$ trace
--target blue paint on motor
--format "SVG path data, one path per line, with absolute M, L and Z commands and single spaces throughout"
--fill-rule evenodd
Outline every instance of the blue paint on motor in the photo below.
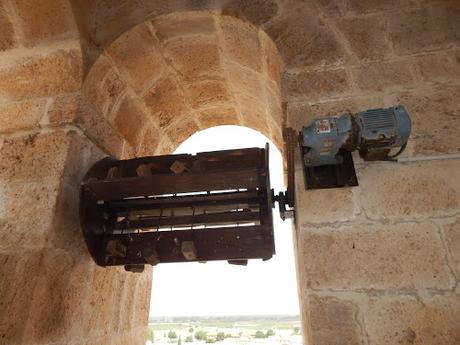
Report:
M 407 143 L 411 129 L 411 120 L 403 105 L 389 108 L 372 109 L 352 115 L 351 113 L 345 113 L 340 116 L 314 120 L 308 127 L 303 127 L 301 134 L 305 166 L 310 167 L 341 164 L 343 158 L 339 153 L 340 148 L 351 152 L 358 149 L 363 160 L 384 160 L 393 159 L 403 151 Z M 390 155 L 390 151 L 395 148 L 400 148 L 396 155 Z

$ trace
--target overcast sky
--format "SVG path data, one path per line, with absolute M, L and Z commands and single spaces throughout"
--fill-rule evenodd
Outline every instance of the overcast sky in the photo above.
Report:
M 247 266 L 230 265 L 226 262 L 160 264 L 154 267 L 150 316 L 236 315 L 273 314 L 299 314 L 291 220 L 281 221 L 278 211 L 273 210 L 274 219 L 276 255 L 268 261 L 250 260 Z M 234 126 L 218 126 L 196 133 L 182 144 L 175 153 L 191 153 L 249 147 L 264 147 L 266 142 L 270 142 L 270 169 L 271 185 L 277 192 L 284 189 L 282 157 L 278 149 L 262 134 L 249 128 Z

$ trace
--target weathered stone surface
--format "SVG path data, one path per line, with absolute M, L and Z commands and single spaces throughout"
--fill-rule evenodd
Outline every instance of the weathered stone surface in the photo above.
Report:
M 136 155 L 140 157 L 154 155 L 159 142 L 159 131 L 151 125 L 147 123 L 146 125 L 147 127 L 144 132 L 144 135 L 140 144 L 137 149 Z
M 2 29 L 0 32 L 0 51 L 8 50 L 16 46 L 17 44 L 13 25 L 8 13 L 9 12 L 6 4 L 0 4 L 0 26 Z
M 28 182 L 8 182 L 2 179 L 0 183 L 0 187 L 2 195 L 1 199 L 2 203 L 0 215 L 0 249 L 11 251 L 16 251 L 22 247 L 39 248 L 45 244 L 51 225 L 59 189 L 59 181 L 55 178 L 42 178 L 42 181 Z M 24 208 L 24 201 L 32 198 L 33 203 Z M 27 166 L 22 168 L 27 170 Z
M 220 81 L 208 80 L 210 81 L 205 81 L 194 83 L 186 87 L 186 90 L 189 96 L 190 101 L 192 108 L 201 108 L 213 106 L 231 101 L 230 95 L 226 84 Z
M 59 178 L 62 174 L 65 162 L 69 139 L 67 134 L 63 131 L 56 131 L 51 133 L 41 134 L 36 133 L 19 137 L 14 137 L 5 139 L 0 149 L 0 179 L 10 183 L 20 181 L 39 181 L 42 179 L 54 177 Z
M 217 107 L 201 110 L 198 114 L 197 119 L 200 124 L 202 128 L 205 128 L 222 125 L 240 125 L 238 118 L 237 113 L 234 107 L 228 106 L 221 106 Z
M 255 0 L 251 1 L 241 0 L 236 0 L 238 1 L 233 1 L 225 5 L 222 11 L 224 15 L 230 15 L 250 22 L 256 25 L 260 25 L 265 23 L 272 19 L 278 12 L 278 5 L 276 1 L 272 0 Z
M 107 51 L 113 59 L 119 69 L 127 78 L 134 90 L 139 94 L 143 92 L 146 86 L 156 79 L 160 77 L 165 69 L 165 65 L 162 56 L 154 42 L 154 37 L 150 29 L 145 23 L 134 28 L 111 44 Z
M 305 72 L 293 73 L 285 72 L 282 77 L 282 85 L 283 99 L 291 101 L 308 99 L 310 101 L 325 99 L 331 96 L 335 96 L 350 93 L 352 92 L 351 86 L 348 80 L 346 72 L 344 69 L 335 69 L 313 72 Z
M 182 91 L 176 81 L 170 77 L 166 79 L 163 79 L 154 84 L 146 93 L 143 99 L 146 105 L 149 109 L 153 119 L 158 121 L 160 128 L 167 127 L 176 119 L 189 110 L 189 108 L 185 103 L 185 98 Z
M 196 35 L 208 35 L 215 34 L 216 30 L 213 16 L 209 13 L 191 12 L 186 12 L 180 15 L 170 15 L 157 17 L 152 21 L 157 37 L 161 40 L 168 40 L 179 36 Z
M 128 94 L 122 100 L 119 107 L 114 116 L 114 127 L 120 132 L 121 136 L 125 139 L 134 147 L 138 146 L 142 137 L 144 127 L 148 118 L 138 99 L 134 98 L 133 96 Z
M 249 68 L 247 68 L 235 63 L 227 63 L 226 66 L 228 76 L 228 80 L 231 87 L 234 92 L 239 94 L 243 94 L 262 100 L 263 96 L 261 92 L 264 86 L 264 79 L 262 74 L 255 71 Z
M 352 72 L 355 76 L 358 87 L 365 93 L 377 91 L 379 92 L 384 91 L 390 91 L 394 89 L 399 90 L 406 89 L 412 87 L 415 81 L 415 75 L 411 61 L 399 61 L 397 62 L 377 62 L 368 64 L 364 64 L 352 70 Z
M 22 31 L 24 36 L 25 42 L 27 46 L 32 46 L 44 40 L 59 39 L 73 37 L 77 37 L 77 29 L 72 12 L 72 8 L 70 2 L 65 0 L 39 0 L 31 2 L 27 0 L 15 0 L 14 3 L 22 23 Z
M 276 45 L 268 35 L 265 32 L 261 31 L 259 33 L 259 39 L 261 43 L 261 51 L 264 69 L 264 74 L 270 79 L 278 86 L 280 85 L 280 81 L 281 73 L 284 67 L 283 64 L 283 60 L 279 53 L 278 49 Z
M 369 343 L 377 345 L 402 344 L 420 344 L 427 345 L 450 344 L 458 344 L 460 340 L 460 330 L 458 326 L 460 322 L 460 296 L 452 293 L 446 293 L 442 295 L 437 295 L 429 297 L 421 297 L 407 295 L 372 298 L 365 308 L 366 328 L 369 335 Z
M 4 105 L 0 105 L 0 111 L 1 115 L 0 120 L 0 132 L 11 132 L 16 130 L 33 129 L 39 127 L 40 121 L 45 114 L 45 110 L 47 99 L 37 99 L 27 100 L 20 102 L 8 103 Z
M 201 37 L 194 36 L 192 37 L 178 38 L 170 41 L 165 44 L 167 52 L 167 57 L 172 65 L 180 74 L 183 79 L 189 82 L 194 81 L 197 79 L 206 79 L 218 76 L 222 73 L 219 58 L 219 51 L 217 42 L 214 38 L 205 36 Z
M 91 275 L 94 265 L 86 257 L 82 260 L 61 250 L 48 249 L 43 251 L 40 263 L 40 269 L 35 272 L 37 277 L 30 309 L 30 315 L 24 334 L 24 341 L 28 343 L 58 341 L 64 337 L 78 337 L 83 327 L 87 312 L 88 305 L 86 303 L 91 289 L 87 280 Z
M 354 53 L 359 59 L 374 60 L 382 60 L 389 57 L 391 51 L 385 35 L 385 24 L 384 19 L 379 14 L 374 16 L 368 16 L 361 18 L 351 17 L 353 18 L 344 18 L 338 22 L 338 27 L 348 41 Z
M 345 0 L 345 6 L 347 9 L 359 14 L 365 13 L 378 12 L 385 10 L 396 8 L 400 8 L 402 4 L 397 0 L 388 0 L 384 1 L 374 0 Z
M 445 252 L 436 226 L 428 221 L 423 223 L 365 224 L 356 223 L 351 225 L 314 229 L 314 226 L 302 226 L 300 252 L 302 256 L 305 284 L 311 288 L 328 289 L 406 289 L 421 288 L 450 289 L 455 285 L 455 280 L 448 267 L 445 257 Z
M 299 171 L 298 184 L 298 188 L 303 191 L 297 195 L 298 205 L 302 205 L 302 212 L 299 217 L 298 222 L 305 227 L 313 226 L 308 223 L 326 223 L 340 221 L 349 221 L 354 219 L 357 212 L 358 211 L 353 199 L 353 190 L 349 188 L 337 189 L 312 190 L 305 193 L 305 183 L 302 171 Z
M 265 104 L 261 103 L 258 99 L 251 98 L 244 95 L 240 95 L 237 100 L 239 105 L 239 109 L 243 119 L 243 125 L 245 125 L 261 132 L 264 134 L 268 134 L 268 125 L 267 121 L 269 117 L 267 113 L 267 109 Z
M 76 50 L 57 50 L 45 56 L 37 56 L 18 60 L 16 64 L 12 65 L 4 65 L 0 66 L 0 100 L 16 100 L 27 99 L 38 97 L 52 96 L 63 93 L 69 93 L 77 91 L 81 84 L 81 58 L 80 53 Z
M 419 57 L 414 61 L 416 64 L 416 70 L 423 81 L 430 82 L 441 82 L 450 81 L 454 79 L 460 79 L 460 56 L 450 52 L 448 53 L 443 52 L 439 54 L 430 54 Z
M 77 118 L 75 122 L 77 126 L 81 128 L 90 139 L 112 155 L 119 158 L 123 150 L 123 140 L 117 130 L 115 130 L 106 117 L 94 108 L 94 107 L 91 103 L 87 101 L 86 97 L 82 97 L 78 111 Z
M 328 296 L 322 297 L 313 295 L 308 298 L 308 318 L 310 333 L 308 337 L 312 344 L 323 345 L 340 345 L 345 344 L 356 345 L 360 345 L 364 344 L 361 327 L 357 320 L 358 308 L 352 302 Z
M 460 220 L 443 226 L 444 237 L 445 239 L 445 243 L 449 251 L 449 254 L 452 260 L 451 265 L 455 272 L 456 273 L 457 281 L 460 282 Z
M 458 20 L 460 8 L 455 2 L 440 2 L 437 6 L 411 11 L 398 11 L 388 15 L 388 30 L 396 53 L 400 55 L 408 54 L 425 51 L 435 50 L 449 46 L 459 38 L 460 29 Z
M 414 154 L 419 155 L 453 153 L 460 153 L 460 128 L 458 125 L 458 120 L 460 116 L 460 104 L 457 102 L 460 97 L 460 87 L 439 86 L 431 89 L 420 90 L 395 94 L 392 100 L 393 104 L 401 104 L 405 106 L 411 117 L 412 123 L 412 131 L 411 138 L 415 141 L 414 150 Z
M 358 191 L 360 204 L 368 216 L 374 219 L 391 218 L 416 218 L 434 216 L 456 212 L 460 204 L 460 182 L 456 177 L 460 167 L 460 161 L 456 160 L 432 161 L 400 164 L 396 167 L 391 164 L 370 164 L 358 170 L 358 177 L 360 184 Z
M 226 55 L 231 61 L 238 63 L 243 66 L 249 67 L 255 71 L 260 71 L 262 61 L 261 60 L 259 35 L 257 29 L 249 24 L 241 22 L 229 17 L 222 17 L 219 19 L 219 23 L 222 33 L 222 38 L 224 43 Z
M 74 94 L 68 94 L 56 97 L 52 102 L 48 111 L 48 124 L 55 125 L 65 124 L 72 123 L 76 119 L 80 105 L 81 97 L 80 93 L 76 93 Z
M 0 307 L 2 311 L 0 314 L 0 339 L 5 344 L 20 344 L 23 340 L 25 324 L 28 318 L 31 301 L 39 267 L 41 252 L 40 250 L 24 250 L 24 251 L 8 254 L 2 251 L 0 254 L 0 289 L 2 293 L 0 297 Z
M 166 134 L 171 141 L 173 150 L 174 149 L 194 133 L 198 131 L 199 129 L 196 123 L 192 117 L 179 121 L 176 125 L 170 127 L 166 130 Z
M 307 66 L 337 65 L 343 62 L 346 55 L 343 48 L 334 35 L 321 19 L 316 16 L 315 11 L 303 4 L 292 4 L 287 12 L 267 28 L 267 32 L 277 45 L 287 68 L 301 68 Z

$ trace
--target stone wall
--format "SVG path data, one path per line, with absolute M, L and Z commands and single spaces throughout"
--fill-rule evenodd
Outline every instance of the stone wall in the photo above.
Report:
M 413 118 L 413 133 L 405 156 L 414 157 L 460 153 L 460 20 L 460 8 L 457 0 L 358 0 L 269 0 L 263 1 L 225 0 L 91 0 L 0 0 L 0 285 L 0 344 L 140 344 L 144 341 L 152 271 L 137 276 L 116 268 L 104 269 L 94 266 L 83 244 L 78 223 L 78 188 L 82 175 L 93 162 L 105 155 L 121 157 L 170 152 L 178 143 L 197 130 L 220 124 L 237 124 L 257 128 L 281 147 L 281 127 L 286 124 L 300 130 L 311 118 L 402 103 Z M 459 159 L 436 160 L 412 162 L 358 164 L 359 188 L 305 192 L 301 167 L 297 161 L 297 189 L 296 250 L 305 344 L 459 344 L 460 212 Z

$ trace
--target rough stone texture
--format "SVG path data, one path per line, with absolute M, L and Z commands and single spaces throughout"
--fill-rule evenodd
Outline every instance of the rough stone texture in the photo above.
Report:
M 214 18 L 210 15 L 198 12 L 190 12 L 182 16 L 180 21 L 177 20 L 177 16 L 162 16 L 154 19 L 153 24 L 157 37 L 161 40 L 165 40 L 172 39 L 179 36 L 194 35 L 200 34 L 203 35 L 210 35 L 215 33 L 215 25 Z
M 451 289 L 456 282 L 450 271 L 445 257 L 438 254 L 444 250 L 437 227 L 430 222 L 423 223 L 396 223 L 385 225 L 377 224 L 355 223 L 351 226 L 341 226 L 338 230 L 331 227 L 321 228 L 301 225 L 301 241 L 305 284 L 314 289 L 396 289 L 429 288 Z M 328 256 L 318 256 L 318 253 L 328 253 Z
M 2 115 L 0 119 L 0 132 L 12 132 L 12 131 L 38 127 L 41 119 L 45 114 L 45 108 L 47 103 L 47 99 L 40 99 L 36 100 L 27 100 L 22 102 L 8 103 L 6 105 L 0 106 L 0 112 Z
M 456 212 L 460 205 L 460 182 L 456 177 L 460 168 L 460 163 L 457 159 L 452 161 L 442 161 L 420 162 L 409 164 L 400 164 L 396 170 L 391 164 L 370 164 L 359 170 L 358 175 L 360 186 L 358 190 L 360 203 L 367 216 L 373 219 L 392 218 L 409 218 L 414 219 L 433 216 L 447 215 Z
M 0 25 L 2 29 L 0 33 L 0 51 L 8 50 L 9 49 L 14 48 L 17 44 L 13 25 L 9 15 L 8 14 L 9 10 L 6 4 L 0 4 Z
M 27 58 L 23 58 L 20 62 L 13 65 L 8 64 L 0 66 L 0 101 L 9 100 L 19 100 L 27 98 L 50 96 L 77 91 L 81 83 L 81 57 L 79 53 L 76 49 L 68 50 L 59 49 L 45 56 L 32 56 Z M 33 79 L 33 83 L 29 82 Z
M 364 344 L 360 325 L 357 321 L 358 308 L 349 301 L 343 301 L 333 297 L 321 297 L 312 295 L 309 300 L 308 311 L 310 315 L 309 321 L 311 329 L 311 335 L 309 343 L 317 345 L 337 345 L 342 344 L 359 345 Z
M 449 253 L 448 253 L 452 261 L 451 265 L 453 270 L 454 270 L 458 280 L 460 280 L 460 220 L 456 220 L 458 221 L 448 224 L 444 225 L 444 233 L 445 243 L 448 249 Z

